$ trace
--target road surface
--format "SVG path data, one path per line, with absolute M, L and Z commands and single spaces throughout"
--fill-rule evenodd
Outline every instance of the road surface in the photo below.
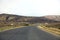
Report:
M 2 32 L 0 32 L 0 40 L 60 40 L 60 38 L 46 32 L 37 28 L 38 27 L 25 27 L 23 28 L 19 28 L 6 31 Z

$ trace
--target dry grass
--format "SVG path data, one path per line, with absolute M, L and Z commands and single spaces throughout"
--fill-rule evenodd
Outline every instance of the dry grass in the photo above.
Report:
M 60 29 L 55 26 L 54 28 L 51 24 L 48 28 L 48 25 L 47 27 L 43 25 L 37 27 L 48 32 L 54 34 L 52 35 L 60 36 Z M 59 24 L 58 26 L 60 27 Z
M 25 27 L 30 25 L 31 24 L 23 23 L 13 23 L 15 24 L 11 23 L 13 24 L 6 23 L 8 24 L 1 23 L 0 26 L 0 32 L 13 29 L 18 28 L 20 28 Z
M 21 28 L 26 26 L 14 26 L 16 27 L 12 26 L 5 26 L 7 27 L 2 27 L 0 28 L 0 32 L 9 30 L 17 28 Z

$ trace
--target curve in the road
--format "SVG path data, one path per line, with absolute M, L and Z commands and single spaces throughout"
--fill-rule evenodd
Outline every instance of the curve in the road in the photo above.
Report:
M 8 31 L 0 32 L 0 40 L 60 40 L 60 38 L 50 34 L 41 30 L 36 27 L 23 27 L 25 28 L 21 28 L 13 29 Z

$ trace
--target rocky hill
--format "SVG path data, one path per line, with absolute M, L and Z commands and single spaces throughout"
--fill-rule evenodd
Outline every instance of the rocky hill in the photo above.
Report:
M 0 14 L 0 22 L 23 22 L 36 23 L 44 23 L 48 22 L 49 23 L 54 23 L 52 22 L 56 23 L 54 22 L 60 22 L 60 16 L 56 15 L 52 15 L 40 17 L 36 17 L 26 16 L 15 15 L 9 14 Z
M 46 18 L 51 20 L 60 21 L 60 15 L 50 15 L 46 16 L 43 16 Z

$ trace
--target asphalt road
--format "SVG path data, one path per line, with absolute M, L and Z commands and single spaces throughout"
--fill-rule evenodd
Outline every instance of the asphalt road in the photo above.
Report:
M 23 27 L 25 28 L 21 28 L 13 29 L 8 31 L 0 32 L 0 40 L 60 40 L 60 38 L 55 36 L 51 34 L 41 30 L 36 27 Z

